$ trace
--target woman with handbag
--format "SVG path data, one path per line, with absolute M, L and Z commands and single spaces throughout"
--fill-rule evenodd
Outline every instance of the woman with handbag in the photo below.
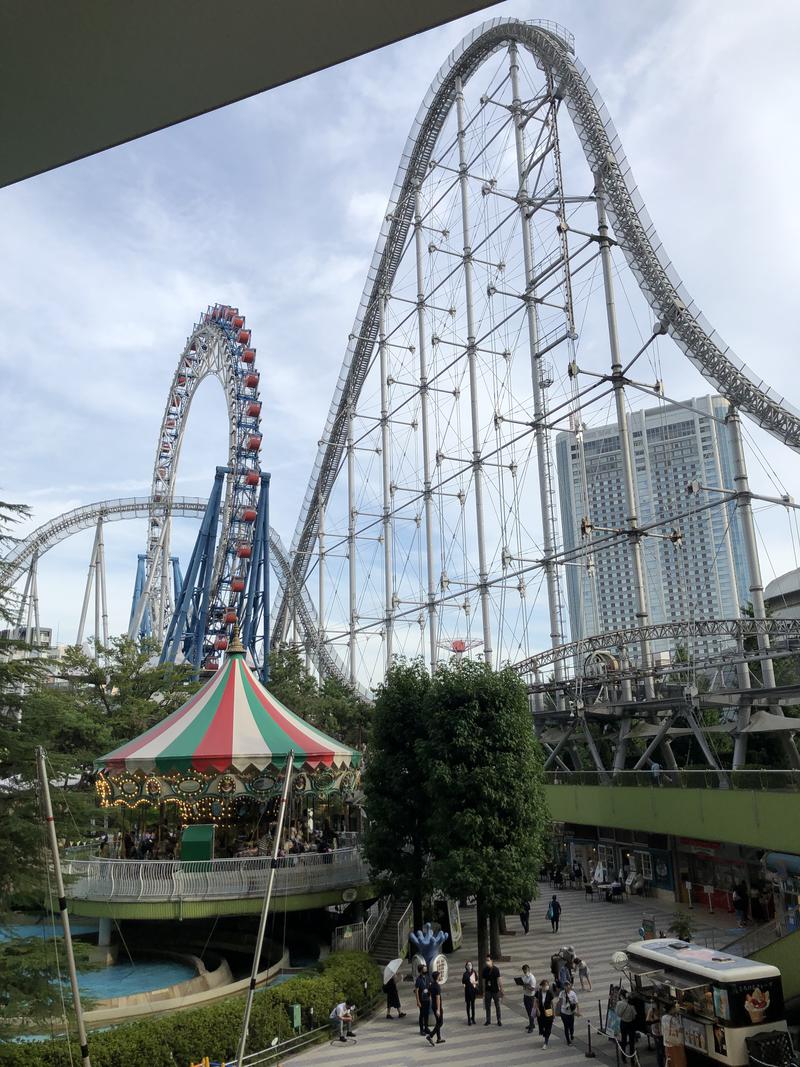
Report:
M 557 1006 L 564 1028 L 565 1037 L 567 1045 L 573 1044 L 574 1034 L 575 1016 L 578 1012 L 578 998 L 570 982 L 566 982 L 558 996 Z
M 548 981 L 544 978 L 540 983 L 535 997 L 537 1018 L 543 1040 L 542 1049 L 548 1048 L 554 1017 L 554 997 Z
M 471 962 L 467 960 L 462 978 L 462 982 L 464 989 L 465 1005 L 468 1025 L 475 1025 L 475 1005 L 477 993 L 477 987 L 478 983 L 477 974 Z

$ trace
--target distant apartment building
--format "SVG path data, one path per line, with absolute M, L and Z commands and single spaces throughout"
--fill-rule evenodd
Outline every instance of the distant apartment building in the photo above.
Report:
M 712 501 L 715 494 L 687 495 L 687 485 L 693 481 L 709 487 L 733 489 L 733 458 L 728 429 L 723 421 L 729 406 L 720 396 L 707 396 L 688 401 L 685 406 L 667 405 L 630 413 L 628 427 L 633 453 L 639 525 L 648 525 L 662 518 L 665 524 L 654 532 L 667 535 L 674 526 L 683 536 L 677 545 L 660 537 L 642 538 L 650 622 L 737 617 L 749 598 L 749 579 L 742 533 L 734 505 L 723 503 L 684 519 L 670 518 Z M 572 431 L 560 433 L 555 440 L 564 548 L 568 550 L 589 543 L 580 530 L 583 518 L 588 519 L 597 540 L 604 536 L 597 528 L 618 529 L 625 527 L 625 497 L 619 434 L 615 425 L 584 429 L 581 442 Z M 564 567 L 572 639 L 637 625 L 633 568 L 626 539 L 618 538 L 614 544 Z M 695 643 L 688 626 L 685 645 L 690 652 L 711 651 L 720 646 Z M 668 650 L 669 643 L 658 643 L 657 649 Z

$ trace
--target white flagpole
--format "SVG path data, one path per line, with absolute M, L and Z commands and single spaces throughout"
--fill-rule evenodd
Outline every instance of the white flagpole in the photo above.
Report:
M 288 756 L 285 773 L 285 778 L 279 811 L 270 870 L 263 903 L 252 966 L 251 974 L 236 1061 L 238 1067 L 243 1067 L 253 999 L 255 991 L 270 904 L 273 890 L 281 839 L 291 780 L 295 752 L 291 750 Z
M 53 860 L 60 913 L 64 935 L 68 968 L 76 1017 L 81 1056 L 83 1067 L 91 1067 L 88 1044 L 82 1010 L 66 899 L 51 800 L 45 762 L 45 750 L 39 745 L 36 749 L 36 759 L 49 842 Z

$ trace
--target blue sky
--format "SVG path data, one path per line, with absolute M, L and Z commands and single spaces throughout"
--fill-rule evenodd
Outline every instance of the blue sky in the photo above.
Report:
M 246 314 L 259 354 L 265 410 L 265 464 L 273 472 L 272 523 L 290 539 L 402 148 L 420 101 L 446 55 L 483 17 L 475 16 L 0 192 L 4 256 L 0 262 L 0 300 L 6 332 L 0 350 L 1 498 L 30 504 L 35 525 L 82 502 L 148 492 L 159 424 L 177 358 L 198 314 L 213 301 L 236 303 Z M 774 387 L 800 405 L 796 368 L 796 304 L 800 219 L 794 190 L 800 157 L 796 120 L 800 7 L 792 2 L 528 2 L 499 4 L 486 17 L 554 18 L 575 33 L 577 52 L 605 97 L 651 215 L 688 289 L 727 342 Z M 178 488 L 187 494 L 208 494 L 215 464 L 225 459 L 224 399 L 211 380 L 197 394 L 184 445 Z M 58 628 L 62 640 L 74 638 L 90 544 L 89 534 L 62 545 L 42 562 L 42 622 Z M 144 526 L 118 524 L 107 532 L 112 631 L 126 626 L 136 555 L 144 541 Z M 765 578 L 796 565 L 784 517 L 762 515 Z M 676 397 L 709 391 L 674 349 L 665 363 L 668 393 Z M 752 433 L 770 467 L 790 490 L 797 484 L 798 459 L 762 434 Z M 767 492 L 776 490 L 752 459 L 752 480 Z M 189 529 L 179 537 L 188 556 Z

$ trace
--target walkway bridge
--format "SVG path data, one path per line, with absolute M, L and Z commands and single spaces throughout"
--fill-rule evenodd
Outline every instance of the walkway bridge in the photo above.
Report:
M 195 861 L 129 860 L 100 858 L 64 860 L 63 867 L 70 910 L 75 915 L 118 919 L 167 919 L 177 920 L 260 913 L 271 863 L 270 857 L 260 857 Z M 374 897 L 375 891 L 370 882 L 368 868 L 357 847 L 326 853 L 308 853 L 279 859 L 273 895 L 278 910 L 295 911 L 317 908 Z

